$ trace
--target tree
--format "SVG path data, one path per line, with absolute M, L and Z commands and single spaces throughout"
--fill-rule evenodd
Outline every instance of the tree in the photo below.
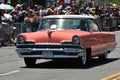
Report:
M 14 6 L 19 3 L 26 3 L 28 1 L 26 0 L 11 0 L 11 4 Z
M 27 1 L 30 1 L 34 3 L 35 4 L 43 5 L 44 6 L 46 2 L 46 0 L 11 0 L 11 4 L 15 6 L 16 4 L 21 3 L 25 3 L 25 4 L 29 2 Z
M 36 4 L 42 5 L 45 6 L 46 0 L 33 0 L 33 3 Z
M 118 0 L 108 0 L 108 2 L 116 4 L 120 4 L 120 1 Z

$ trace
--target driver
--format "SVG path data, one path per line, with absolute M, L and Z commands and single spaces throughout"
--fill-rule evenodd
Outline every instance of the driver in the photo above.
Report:
M 87 31 L 85 24 L 86 24 L 86 23 L 83 19 L 81 22 L 80 20 L 79 26 L 78 24 L 77 29 L 84 30 L 82 31 Z

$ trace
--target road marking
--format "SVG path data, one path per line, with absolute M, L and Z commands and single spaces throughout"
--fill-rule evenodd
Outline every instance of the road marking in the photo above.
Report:
M 15 73 L 20 72 L 20 70 L 17 70 L 9 72 L 2 74 L 0 74 L 0 76 L 10 75 L 11 74 Z
M 115 73 L 117 74 L 114 74 L 100 80 L 120 80 L 120 73 Z

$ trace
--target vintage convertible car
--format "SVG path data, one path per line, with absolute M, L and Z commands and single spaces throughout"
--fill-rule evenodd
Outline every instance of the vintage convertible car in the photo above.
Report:
M 79 60 L 81 65 L 86 65 L 90 58 L 91 59 L 93 57 L 98 57 L 98 59 L 103 60 L 105 60 L 107 57 L 108 53 L 109 53 L 115 49 L 116 44 L 115 37 L 115 33 L 113 32 L 103 32 L 97 23 L 95 18 L 91 16 L 75 15 L 54 15 L 50 16 L 47 16 L 43 17 L 39 24 L 39 26 L 38 31 L 34 32 L 22 33 L 18 35 L 17 40 L 16 50 L 18 54 L 21 58 L 24 58 L 24 61 L 27 67 L 31 67 L 35 65 L 36 61 L 36 59 L 75 59 Z

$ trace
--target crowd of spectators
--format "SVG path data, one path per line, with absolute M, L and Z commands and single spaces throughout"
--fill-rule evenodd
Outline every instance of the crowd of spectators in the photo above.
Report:
M 96 6 L 94 1 L 93 3 L 92 0 L 90 4 L 85 3 L 79 7 L 71 6 L 69 5 L 67 6 L 56 4 L 56 6 L 52 6 L 48 3 L 46 6 L 38 5 L 34 4 L 34 5 L 27 6 L 23 4 L 17 4 L 14 8 L 13 10 L 0 10 L 0 24 L 2 24 L 6 22 L 13 23 L 22 23 L 22 26 L 21 24 L 23 31 L 23 32 L 27 32 L 31 31 L 33 32 L 37 30 L 39 22 L 43 16 L 52 15 L 70 15 L 74 14 L 79 15 L 87 15 L 97 17 L 95 18 L 100 18 L 101 21 L 105 21 L 103 20 L 106 19 L 114 19 L 119 21 L 118 23 L 120 24 L 120 5 L 118 4 L 111 4 L 108 6 L 102 7 L 104 6 Z M 112 23 L 115 24 L 115 22 Z M 102 23 L 104 22 L 100 22 Z

